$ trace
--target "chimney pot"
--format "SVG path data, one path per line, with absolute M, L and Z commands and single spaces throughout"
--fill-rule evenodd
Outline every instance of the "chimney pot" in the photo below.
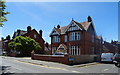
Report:
M 40 30 L 39 33 L 42 38 L 42 32 L 44 31 Z
M 27 32 L 30 32 L 31 30 L 31 26 L 28 26 L 27 28 Z
M 57 25 L 58 30 L 60 27 L 60 25 Z

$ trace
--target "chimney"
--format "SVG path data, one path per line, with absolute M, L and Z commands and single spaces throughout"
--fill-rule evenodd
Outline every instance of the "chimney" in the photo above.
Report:
M 44 31 L 40 30 L 39 33 L 42 38 L 42 32 Z
M 27 32 L 30 32 L 31 30 L 31 26 L 28 26 L 27 28 Z
M 91 22 L 92 20 L 92 19 L 89 15 L 87 19 L 88 19 L 88 22 Z
M 21 30 L 18 29 L 17 31 L 18 35 L 16 36 L 19 36 Z
M 10 35 L 9 35 L 5 38 L 8 40 L 10 40 Z
M 4 39 L 2 36 L 1 40 L 3 41 Z
M 59 23 L 57 26 L 58 30 L 60 27 Z

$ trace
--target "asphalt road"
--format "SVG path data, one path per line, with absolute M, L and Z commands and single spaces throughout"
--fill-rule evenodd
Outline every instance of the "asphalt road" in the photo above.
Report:
M 78 71 L 82 73 L 118 73 L 118 68 L 114 64 L 110 64 L 110 63 L 99 63 L 94 65 L 88 65 L 83 67 L 79 67 L 78 65 L 77 67 L 73 67 L 73 68 L 71 68 L 72 71 L 74 69 L 75 71 Z M 120 69 L 119 69 L 120 70 Z M 119 71 L 120 72 L 120 71 Z
M 77 72 L 70 70 L 62 69 L 56 68 L 58 69 L 54 68 L 56 69 L 52 68 L 49 68 L 36 65 L 28 63 L 20 62 L 16 60 L 13 59 L 13 60 L 5 58 L 3 58 L 2 61 L 2 66 L 6 67 L 7 68 L 7 72 L 12 73 L 75 73 Z
M 114 64 L 99 63 L 92 65 L 87 65 L 86 63 L 86 66 L 82 66 L 81 68 L 81 65 L 67 66 L 68 67 L 63 66 L 63 68 L 59 68 L 58 64 L 57 63 L 56 67 L 58 66 L 58 68 L 54 68 L 49 67 L 45 66 L 37 65 L 29 63 L 17 61 L 15 58 L 8 57 L 10 58 L 6 57 L 4 58 L 2 58 L 2 66 L 6 68 L 7 68 L 6 72 L 13 73 L 117 73 L 119 72 L 120 74 L 120 69 L 119 69 L 115 66 L 114 65 Z

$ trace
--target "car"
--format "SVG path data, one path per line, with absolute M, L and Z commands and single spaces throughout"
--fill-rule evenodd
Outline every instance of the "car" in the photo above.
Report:
M 112 59 L 114 55 L 113 53 L 102 53 L 101 56 L 101 62 L 112 62 L 113 60 Z
M 115 65 L 116 66 L 120 68 L 120 53 L 116 53 L 113 58 L 113 62 Z
M 64 56 L 64 53 L 60 52 L 56 52 L 52 55 L 55 56 Z

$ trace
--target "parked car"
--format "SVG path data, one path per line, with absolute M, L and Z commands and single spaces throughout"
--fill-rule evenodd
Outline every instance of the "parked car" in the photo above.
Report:
M 60 52 L 56 52 L 52 55 L 55 56 L 64 56 L 64 53 Z
M 120 53 L 116 53 L 113 58 L 113 62 L 115 65 L 116 66 L 120 68 Z
M 101 62 L 112 62 L 112 59 L 114 55 L 113 53 L 102 53 L 101 56 Z

